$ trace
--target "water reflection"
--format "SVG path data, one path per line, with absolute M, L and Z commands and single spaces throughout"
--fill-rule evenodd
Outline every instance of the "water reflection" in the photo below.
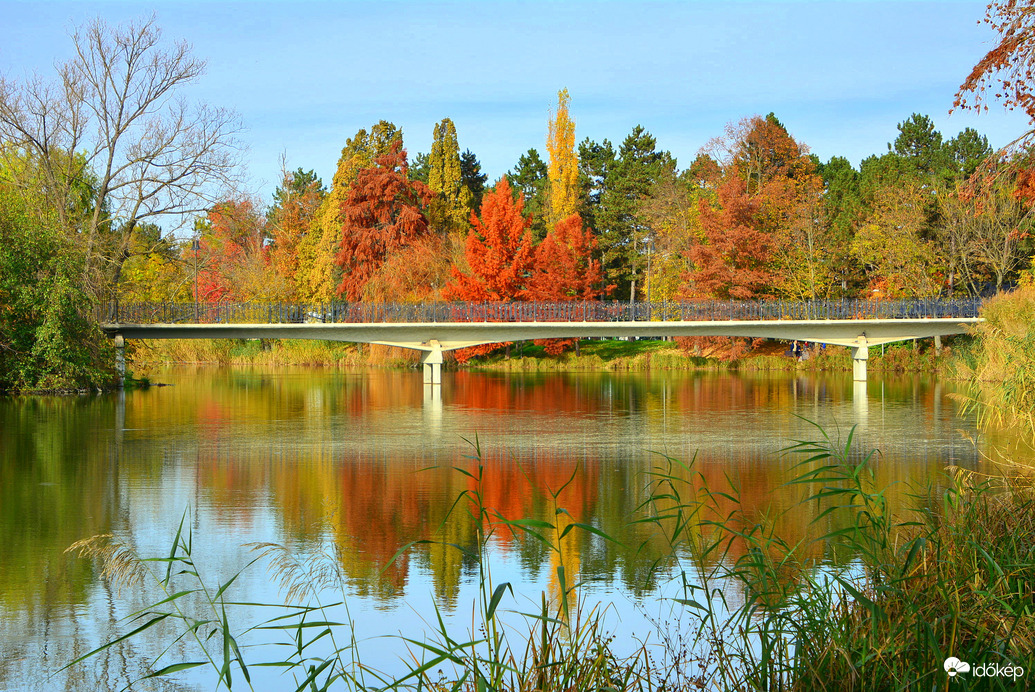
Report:
M 216 575 L 231 574 L 248 559 L 237 547 L 250 540 L 279 541 L 304 550 L 332 544 L 357 609 L 385 612 L 431 593 L 446 612 L 463 606 L 478 536 L 465 498 L 477 495 L 498 517 L 556 522 L 559 510 L 618 539 L 616 544 L 586 532 L 570 532 L 560 554 L 497 525 L 492 543 L 494 554 L 532 589 L 547 589 L 562 560 L 567 572 L 634 598 L 648 597 L 657 587 L 648 570 L 661 547 L 648 526 L 628 524 L 646 494 L 645 472 L 668 456 L 695 462 L 688 486 L 738 491 L 747 520 L 770 517 L 791 543 L 803 536 L 819 509 L 796 503 L 804 490 L 783 486 L 791 460 L 775 453 L 791 440 L 817 436 L 812 420 L 837 436 L 857 424 L 860 449 L 880 448 L 875 467 L 878 486 L 891 486 L 892 503 L 905 505 L 910 484 L 923 484 L 947 464 L 971 467 L 976 461 L 974 421 L 957 417 L 947 387 L 919 376 L 854 384 L 843 376 L 800 377 L 788 374 L 598 373 L 548 375 L 447 374 L 437 397 L 412 372 L 174 369 L 157 376 L 175 386 L 109 396 L 19 399 L 0 402 L 0 637 L 0 680 L 16 689 L 35 668 L 53 670 L 99 639 L 126 608 L 84 561 L 68 558 L 62 550 L 83 536 L 112 532 L 125 537 L 146 553 L 164 551 L 185 506 L 193 507 L 193 528 L 210 540 L 204 559 Z M 251 587 L 253 600 L 276 600 L 278 596 L 260 572 Z M 422 542 L 387 566 L 402 545 Z M 846 518 L 831 514 L 823 530 Z

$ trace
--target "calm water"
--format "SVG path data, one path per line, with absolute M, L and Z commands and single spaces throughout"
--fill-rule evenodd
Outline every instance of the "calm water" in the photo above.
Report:
M 374 371 L 170 369 L 155 378 L 174 385 L 120 395 L 0 400 L 0 689 L 75 689 L 124 685 L 169 638 L 114 650 L 110 655 L 50 678 L 63 665 L 125 627 L 118 620 L 146 603 L 151 592 L 107 585 L 88 562 L 62 552 L 77 539 L 111 532 L 145 555 L 165 554 L 186 511 L 203 577 L 215 585 L 256 557 L 249 542 L 278 542 L 302 554 L 329 554 L 346 578 L 336 597 L 346 597 L 368 662 L 390 669 L 404 650 L 380 634 L 421 636 L 436 604 L 456 627 L 469 627 L 476 566 L 459 551 L 433 542 L 419 544 L 384 569 L 402 545 L 422 539 L 474 547 L 474 528 L 463 512 L 445 513 L 460 492 L 480 489 L 486 504 L 508 518 L 554 519 L 551 494 L 574 477 L 556 499 L 573 517 L 623 540 L 620 547 L 584 533 L 565 543 L 565 570 L 587 581 L 591 597 L 615 604 L 611 614 L 623 636 L 646 636 L 663 580 L 649 575 L 650 550 L 636 551 L 652 535 L 627 523 L 644 497 L 645 471 L 663 461 L 662 454 L 690 460 L 712 488 L 735 482 L 749 516 L 773 515 L 799 498 L 781 487 L 790 460 L 778 453 L 793 439 L 817 437 L 807 419 L 821 423 L 833 436 L 856 425 L 860 449 L 880 448 L 875 466 L 879 484 L 893 484 L 895 502 L 906 502 L 907 482 L 926 483 L 947 464 L 974 467 L 984 446 L 972 419 L 959 416 L 949 386 L 928 378 L 873 379 L 862 392 L 843 376 L 688 374 L 683 373 L 518 375 L 447 373 L 439 397 L 421 384 L 419 373 Z M 556 553 L 500 530 L 490 541 L 494 580 L 514 582 L 517 597 L 507 607 L 525 611 L 555 589 Z M 232 596 L 240 601 L 281 602 L 285 599 L 262 562 L 244 571 Z M 801 535 L 811 518 L 801 507 L 777 519 L 785 536 Z M 484 474 L 480 486 L 452 466 L 474 472 L 474 440 L 480 445 Z M 155 689 L 207 688 L 200 675 Z

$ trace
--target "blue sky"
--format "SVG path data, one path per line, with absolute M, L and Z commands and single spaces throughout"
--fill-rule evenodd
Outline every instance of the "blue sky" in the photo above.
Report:
M 1000 147 L 1028 129 L 1023 117 L 994 106 L 989 113 L 948 115 L 956 88 L 995 38 L 980 21 L 986 2 L 403 2 L 105 2 L 0 2 L 0 72 L 15 80 L 34 70 L 51 75 L 53 64 L 70 56 L 70 28 L 98 16 L 113 23 L 155 15 L 168 40 L 185 39 L 208 64 L 207 73 L 189 96 L 237 110 L 245 123 L 248 169 L 253 190 L 267 200 L 279 178 L 279 158 L 285 154 L 289 168 L 315 169 L 328 184 L 345 139 L 384 117 L 402 127 L 409 154 L 429 150 L 434 123 L 447 116 L 455 121 L 461 148 L 475 151 L 491 181 L 508 170 L 530 146 L 545 152 L 546 121 L 560 88 L 569 88 L 577 141 L 587 137 L 619 143 L 637 123 L 645 126 L 685 167 L 708 140 L 721 134 L 726 123 L 773 110 L 796 138 L 824 160 L 841 154 L 857 165 L 863 157 L 884 151 L 897 134 L 896 125 L 915 111 L 930 115 L 946 138 L 971 125 Z

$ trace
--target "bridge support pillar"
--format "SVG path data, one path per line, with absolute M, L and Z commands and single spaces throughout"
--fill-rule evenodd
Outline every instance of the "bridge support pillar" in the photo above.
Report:
M 868 345 L 865 337 L 859 337 L 857 345 L 852 346 L 853 370 L 853 380 L 857 382 L 865 382 L 867 378 Z
M 423 380 L 425 384 L 440 385 L 442 381 L 441 376 L 442 363 L 444 362 L 443 353 L 440 344 L 436 341 L 430 341 L 427 345 L 432 347 L 431 350 L 423 351 L 422 360 L 424 378 Z
M 119 388 L 123 387 L 125 383 L 126 372 L 125 351 L 125 337 L 121 334 L 116 334 L 114 340 L 116 351 L 116 370 L 119 380 Z

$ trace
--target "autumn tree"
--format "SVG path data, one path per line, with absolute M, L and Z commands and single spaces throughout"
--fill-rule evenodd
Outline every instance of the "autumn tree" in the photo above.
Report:
M 723 181 L 719 186 L 720 196 L 732 201 L 742 194 L 750 198 L 754 210 L 751 222 L 740 211 L 728 220 L 740 229 L 735 234 L 740 235 L 749 227 L 766 239 L 756 259 L 766 255 L 767 266 L 754 265 L 754 270 L 763 270 L 773 283 L 769 290 L 800 299 L 808 299 L 828 295 L 834 280 L 830 259 L 832 245 L 822 211 L 823 182 L 817 171 L 817 163 L 808 153 L 808 148 L 795 140 L 775 115 L 771 113 L 764 117 L 755 116 L 727 125 L 724 136 L 711 140 L 707 149 L 713 159 L 719 164 Z M 702 217 L 706 234 L 714 240 L 714 231 L 706 229 L 717 217 Z M 740 180 L 744 185 L 731 185 L 732 180 Z M 738 202 L 737 207 L 742 211 L 746 207 Z
M 429 203 L 433 195 L 426 185 L 408 179 L 406 154 L 400 141 L 394 141 L 386 153 L 376 158 L 372 167 L 360 170 L 341 209 L 343 221 L 335 263 L 342 268 L 342 280 L 336 292 L 346 295 L 349 300 L 360 300 L 367 283 L 390 257 L 428 235 L 429 227 L 422 208 Z
M 0 139 L 8 145 L 0 148 L 0 155 L 9 161 L 19 156 L 31 156 L 45 179 L 49 207 L 57 211 L 57 223 L 83 251 L 81 282 L 95 299 L 111 298 L 140 225 L 165 219 L 173 224 L 207 208 L 238 181 L 238 118 L 230 111 L 190 103 L 180 92 L 200 80 L 206 64 L 192 55 L 187 43 L 165 44 L 153 19 L 115 27 L 98 20 L 72 31 L 73 58 L 57 66 L 57 80 L 33 77 L 21 83 L 0 79 Z M 89 190 L 91 214 L 79 220 L 68 216 L 85 184 Z M 71 156 L 54 156 L 58 152 L 75 153 Z
M 582 219 L 578 214 L 574 214 L 555 225 L 542 242 L 535 248 L 533 267 L 524 295 L 526 299 L 557 302 L 591 300 L 599 296 L 604 289 L 601 285 L 602 275 L 600 261 L 592 257 L 598 245 L 591 229 L 583 227 Z
M 281 278 L 289 284 L 292 298 L 298 296 L 299 249 L 313 223 L 316 214 L 326 194 L 324 186 L 313 170 L 305 171 L 301 168 L 291 172 L 284 170 L 281 184 L 276 189 L 273 196 L 273 203 L 267 212 L 267 230 L 271 239 L 269 250 L 269 261 Z
M 758 227 L 759 201 L 747 193 L 747 180 L 734 176 L 725 181 L 717 191 L 717 207 L 705 199 L 699 199 L 699 212 L 704 241 L 694 245 L 688 253 L 693 267 L 687 274 L 682 294 L 689 298 L 753 299 L 771 292 L 776 277 L 771 270 L 770 264 L 775 242 L 773 236 Z
M 460 156 L 455 127 L 449 117 L 434 126 L 432 147 L 428 159 L 428 188 L 442 199 L 444 208 L 444 219 L 451 228 L 464 228 L 472 207 L 473 195 L 463 182 Z
M 508 179 L 504 176 L 484 198 L 479 215 L 471 214 L 471 228 L 466 239 L 465 254 L 468 271 L 464 272 L 454 266 L 452 271 L 453 279 L 445 288 L 444 297 L 453 300 L 484 301 L 505 301 L 521 299 L 524 295 L 528 278 L 533 266 L 534 254 L 529 221 L 523 214 L 524 200 L 520 197 L 514 199 Z
M 207 302 L 217 302 L 223 300 L 248 301 L 280 300 L 286 297 L 288 286 L 286 281 L 270 269 L 265 248 L 267 237 L 266 221 L 254 202 L 246 198 L 227 200 L 216 204 L 208 211 L 204 220 L 197 226 L 199 244 L 198 299 Z
M 532 272 L 523 295 L 523 299 L 551 302 L 586 301 L 594 299 L 613 288 L 601 286 L 603 276 L 600 262 L 593 257 L 597 243 L 591 229 L 583 227 L 582 219 L 577 213 L 557 223 L 535 250 Z M 536 344 L 544 346 L 547 354 L 560 354 L 567 346 L 578 343 L 576 338 L 564 339 L 547 339 L 535 340 Z
M 183 243 L 163 233 L 161 228 L 154 224 L 146 223 L 140 225 L 131 241 L 129 257 L 123 265 L 118 288 L 119 299 L 123 302 L 187 302 L 193 299 L 193 279 L 192 266 L 184 257 Z
M 688 252 L 700 240 L 699 231 L 700 226 L 698 200 L 703 194 L 689 171 L 678 173 L 673 169 L 666 169 L 661 175 L 647 195 L 640 200 L 636 214 L 639 221 L 646 229 L 651 243 L 648 270 L 644 277 L 644 293 L 651 296 L 652 301 L 676 300 L 685 273 L 690 269 L 688 265 Z
M 940 291 L 940 282 L 937 276 L 940 260 L 935 243 L 925 236 L 928 221 L 927 210 L 931 191 L 917 181 L 904 178 L 894 184 L 880 187 L 875 192 L 873 213 L 860 228 L 851 244 L 852 251 L 870 271 L 872 280 L 870 285 L 886 297 L 923 297 L 935 295 Z
M 1035 8 L 1030 0 L 992 0 L 987 6 L 983 22 L 999 35 L 998 41 L 978 62 L 959 88 L 954 106 L 958 108 L 988 109 L 987 100 L 993 94 L 1009 110 L 1020 110 L 1027 115 L 1030 126 L 1035 127 L 1035 49 Z M 1029 129 L 1016 142 L 1027 142 L 1035 133 L 1035 129 Z
M 361 128 L 354 137 L 348 139 L 339 159 L 330 191 L 325 197 L 314 217 L 312 225 L 298 248 L 299 268 L 296 280 L 299 297 L 309 301 L 329 301 L 335 297 L 342 280 L 341 267 L 335 260 L 339 249 L 341 230 L 344 220 L 341 210 L 360 171 L 373 165 L 375 160 L 389 152 L 394 143 L 402 143 L 402 132 L 391 122 L 381 120 L 371 128 L 370 132 Z
M 567 88 L 558 92 L 558 104 L 555 112 L 548 122 L 547 150 L 549 157 L 548 173 L 550 184 L 549 192 L 550 208 L 549 227 L 577 212 L 579 205 L 578 184 L 578 163 L 575 151 L 575 124 L 569 113 L 570 99 Z
M 1021 267 L 1030 249 L 1031 225 L 1025 201 L 1018 196 L 1016 185 L 1006 176 L 997 175 L 993 168 L 981 173 L 992 179 L 986 184 L 958 183 L 955 187 L 941 190 L 942 244 L 951 249 L 946 268 L 950 273 L 950 283 L 963 285 L 971 295 L 980 295 L 982 284 L 987 281 L 994 285 L 996 293 L 1001 291 L 1008 278 Z

